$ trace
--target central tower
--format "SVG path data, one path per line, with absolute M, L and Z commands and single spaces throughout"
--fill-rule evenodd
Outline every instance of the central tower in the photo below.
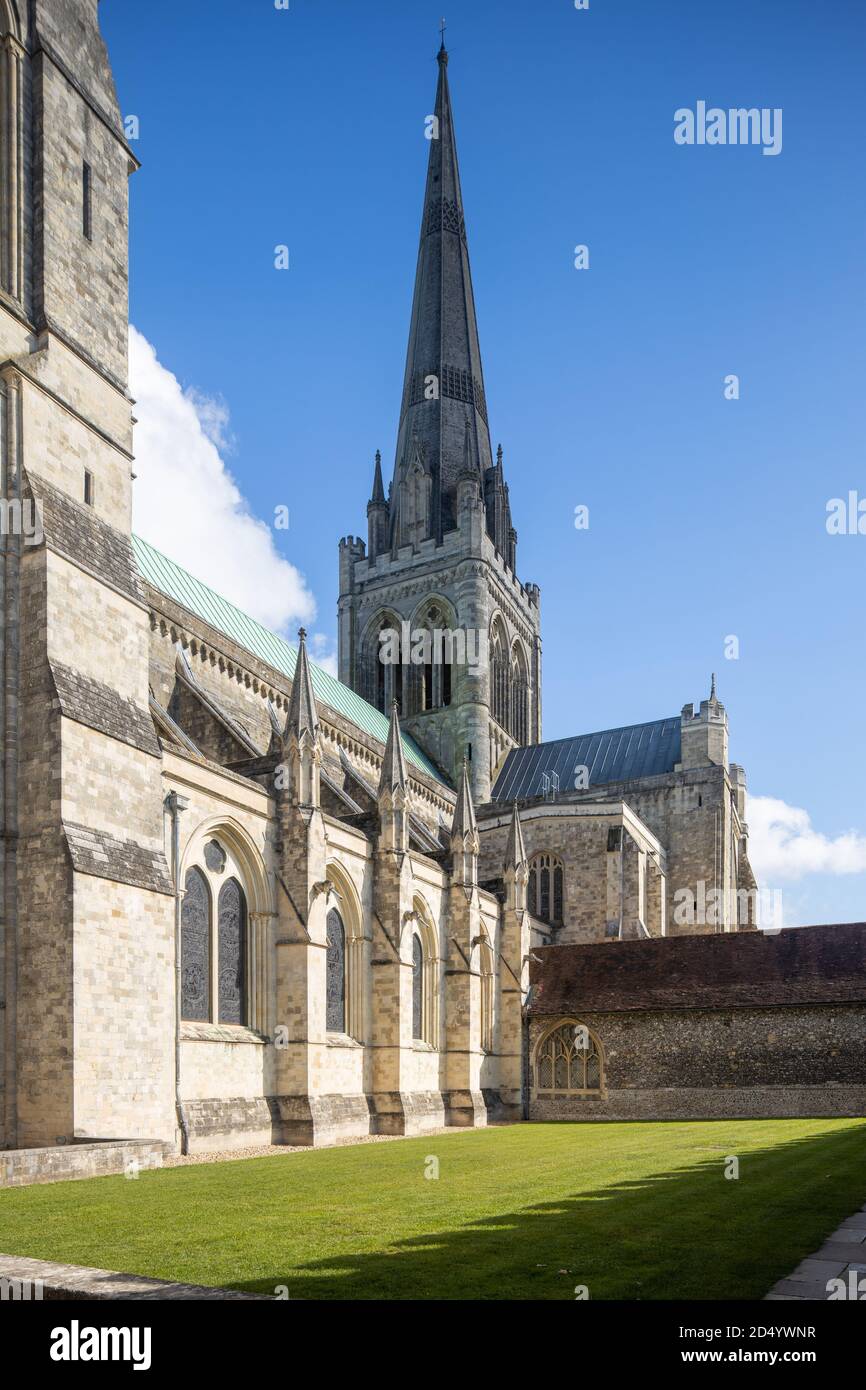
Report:
M 404 726 L 455 784 L 465 756 L 476 803 L 487 801 L 497 764 L 512 747 L 540 741 L 540 596 L 537 586 L 520 584 L 516 574 L 517 533 L 513 527 L 501 448 L 492 452 L 448 77 L 448 55 L 443 43 L 438 55 L 439 72 L 434 115 L 426 122 L 430 149 L 393 478 L 386 498 L 378 452 L 368 510 L 368 541 L 351 536 L 340 542 L 339 678 L 385 712 L 397 701 Z

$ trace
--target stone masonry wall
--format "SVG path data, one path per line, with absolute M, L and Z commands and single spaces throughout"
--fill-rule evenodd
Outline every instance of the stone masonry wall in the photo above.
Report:
M 533 1017 L 530 1026 L 530 1118 L 571 1120 L 705 1118 L 734 1116 L 859 1115 L 866 1113 L 866 1080 L 862 1062 L 866 1015 L 864 1003 L 759 1009 L 650 1011 Z M 599 1043 L 604 1058 L 604 1086 L 600 1096 L 546 1095 L 536 1089 L 536 1056 L 539 1043 L 559 1021 L 585 1024 Z

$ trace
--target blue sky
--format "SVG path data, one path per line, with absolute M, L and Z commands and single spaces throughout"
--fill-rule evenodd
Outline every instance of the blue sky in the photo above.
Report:
M 866 919 L 866 746 L 859 720 L 866 675 L 866 536 L 828 536 L 826 502 L 866 488 L 864 185 L 866 8 L 860 0 L 731 0 L 725 4 L 598 0 L 577 12 L 571 0 L 475 0 L 449 15 L 450 74 L 492 435 L 503 447 L 519 544 L 519 575 L 542 585 L 545 738 L 669 715 L 706 695 L 713 669 L 731 721 L 731 758 L 745 766 L 760 809 L 765 859 L 792 922 Z M 320 646 L 335 642 L 338 537 L 364 533 L 375 448 L 391 475 L 426 163 L 425 118 L 433 106 L 440 0 L 292 0 L 287 12 L 267 0 L 178 5 L 167 0 L 102 0 L 100 11 L 124 112 L 139 116 L 142 169 L 132 180 L 131 319 L 205 416 L 216 401 L 221 453 L 252 515 L 268 521 L 283 503 L 292 525 L 272 538 L 315 599 Z M 783 108 L 783 152 L 767 158 L 758 147 L 680 147 L 673 141 L 674 111 L 697 104 Z M 274 270 L 274 245 L 289 245 L 291 270 Z M 590 270 L 573 269 L 575 244 L 590 246 Z M 725 400 L 724 377 L 740 376 L 740 400 Z M 573 528 L 575 505 L 590 507 L 590 529 Z M 739 660 L 724 658 L 726 636 L 739 637 Z M 184 474 L 180 447 L 167 477 Z

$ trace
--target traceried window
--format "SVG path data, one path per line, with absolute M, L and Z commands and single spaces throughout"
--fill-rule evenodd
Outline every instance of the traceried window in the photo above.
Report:
M 187 872 L 181 915 L 181 944 L 182 966 L 181 978 L 182 1018 L 188 1021 L 207 1021 L 210 1016 L 210 931 L 211 897 L 206 881 L 199 869 L 193 868 Z
M 540 920 L 555 925 L 561 925 L 563 921 L 563 895 L 564 887 L 562 862 L 556 856 L 541 854 L 536 856 L 530 861 L 528 884 L 528 907 L 531 914 Z
M 181 913 L 181 1017 L 184 1022 L 205 1022 L 246 1026 L 248 1019 L 248 992 L 247 969 L 248 929 L 247 899 L 241 885 L 234 876 L 219 884 L 223 869 L 214 872 L 206 855 L 206 865 L 193 866 L 186 872 Z
M 242 888 L 235 879 L 230 879 L 221 888 L 218 901 L 218 1022 L 229 1024 L 246 1024 L 245 958 L 246 954 L 246 903 Z
M 326 1027 L 330 1032 L 344 1033 L 346 1029 L 346 935 L 340 913 L 332 908 L 327 917 L 326 1006 Z
M 539 1092 L 555 1093 L 588 1094 L 600 1091 L 602 1086 L 602 1062 L 599 1046 L 589 1029 L 575 1020 L 561 1025 L 544 1038 L 537 1052 L 535 1085 Z
M 403 714 L 404 665 L 409 655 L 403 652 L 400 640 L 402 636 L 401 620 L 393 615 L 383 615 L 368 636 L 364 660 L 368 698 L 385 716 L 390 716 L 393 703 L 397 702 L 399 712 Z
M 423 1040 L 424 1036 L 424 956 L 422 944 L 418 936 L 413 934 L 412 955 L 412 1035 L 414 1040 Z
M 418 621 L 413 630 L 413 645 L 418 639 L 416 634 L 426 633 L 426 645 L 421 654 L 423 659 L 417 667 L 415 705 L 416 713 L 450 706 L 452 698 L 452 666 L 455 660 L 460 661 L 460 642 L 465 644 L 466 634 L 454 628 L 453 619 L 440 607 L 434 603 Z

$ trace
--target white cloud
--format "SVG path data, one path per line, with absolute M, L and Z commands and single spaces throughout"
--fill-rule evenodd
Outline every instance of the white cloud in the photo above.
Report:
M 748 797 L 747 818 L 749 829 L 749 858 L 758 880 L 763 885 L 776 883 L 780 880 L 798 880 L 809 874 L 846 875 L 866 872 L 866 837 L 853 829 L 832 838 L 814 829 L 808 812 L 771 797 Z
M 130 327 L 130 390 L 136 401 L 134 510 L 133 525 L 136 532 L 261 623 L 293 639 L 296 625 L 313 620 L 317 606 L 302 574 L 276 551 L 271 527 L 251 513 L 221 454 L 232 447 L 227 403 L 192 390 L 185 394 L 175 376 L 159 362 L 154 348 L 138 331 Z
M 320 633 L 314 633 L 311 640 L 311 656 L 315 663 L 321 668 L 336 678 L 338 677 L 338 669 L 337 656 L 330 644 L 330 640 L 326 634 Z

